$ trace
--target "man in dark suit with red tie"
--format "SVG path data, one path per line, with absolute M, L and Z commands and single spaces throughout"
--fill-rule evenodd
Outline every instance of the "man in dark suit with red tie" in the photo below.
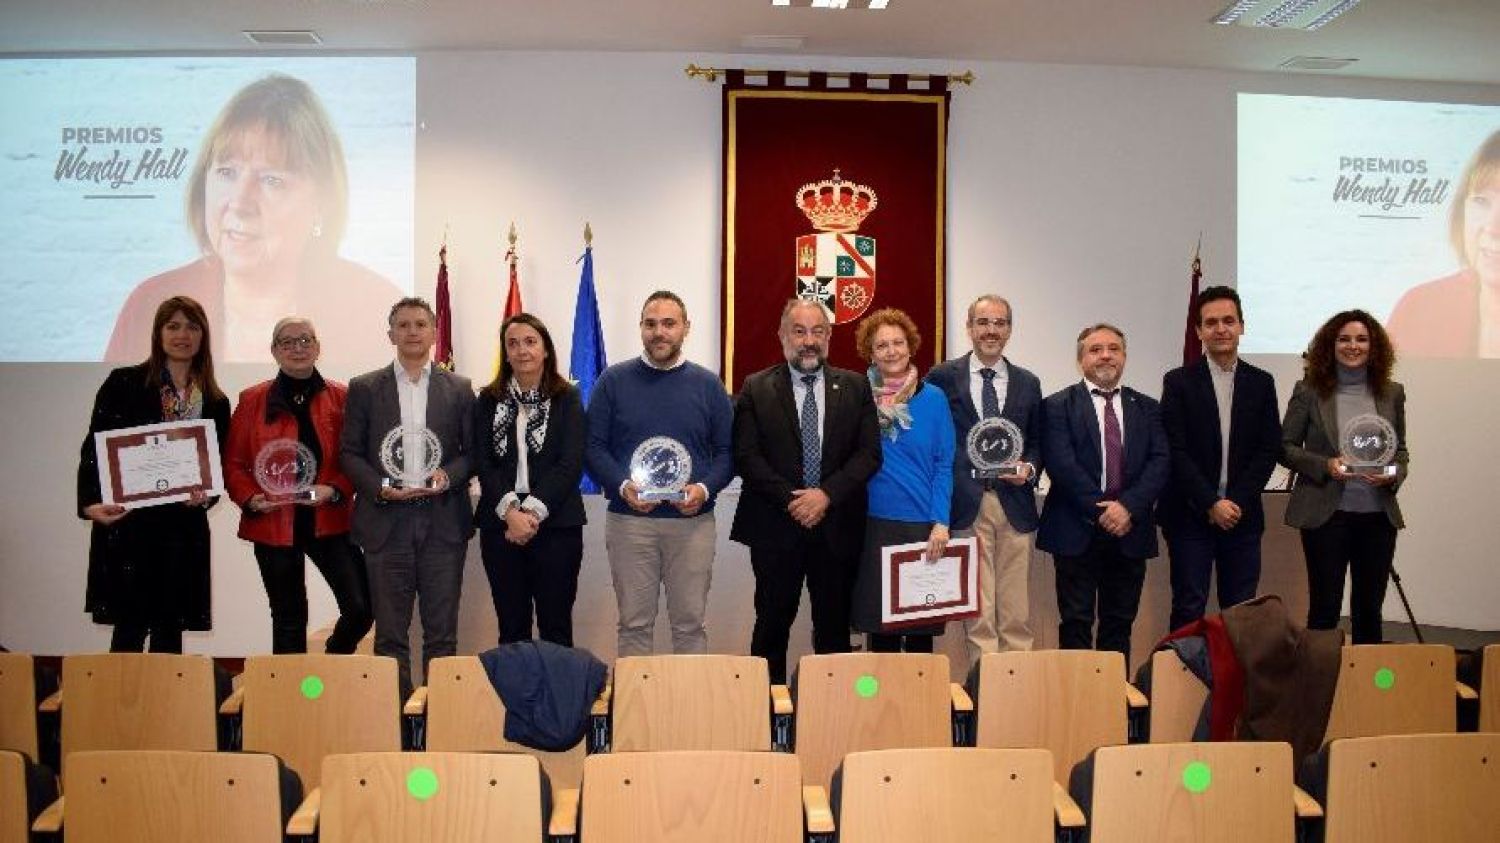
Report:
M 1037 546 L 1054 556 L 1060 621 L 1059 638 L 1062 649 L 1118 650 L 1129 660 L 1131 628 L 1136 617 L 1145 573 L 1145 562 L 1159 553 L 1152 510 L 1170 475 L 1169 452 L 1156 401 L 1120 384 L 1126 361 L 1126 339 L 1120 328 L 1101 322 L 1082 330 L 1077 339 L 1077 360 L 1084 380 L 1045 398 L 1044 460 L 1051 485 L 1042 511 Z M 1098 633 L 1093 634 L 1097 604 Z
M 788 637 L 799 607 L 804 578 L 811 604 L 815 653 L 846 652 L 849 648 L 849 603 L 855 565 L 861 553 L 866 513 L 866 483 L 882 464 L 878 422 L 868 377 L 826 365 L 832 326 L 820 302 L 792 299 L 783 309 L 778 335 L 787 361 L 747 377 L 736 400 L 732 440 L 735 467 L 744 482 L 730 537 L 748 546 L 756 580 L 751 654 L 766 658 L 772 683 L 785 683 Z
M 1205 615 L 1211 575 L 1217 575 L 1218 604 L 1222 609 L 1255 597 L 1261 566 L 1260 540 L 1265 527 L 1261 495 L 1280 455 L 1281 429 L 1274 380 L 1269 373 L 1238 358 L 1238 346 L 1244 327 L 1239 294 L 1227 286 L 1205 288 L 1196 301 L 1196 332 L 1206 355 L 1194 363 L 1168 372 L 1163 381 L 1161 411 L 1171 453 L 1172 478 L 1157 511 L 1168 546 L 1173 594 L 1169 628 L 1174 630 Z

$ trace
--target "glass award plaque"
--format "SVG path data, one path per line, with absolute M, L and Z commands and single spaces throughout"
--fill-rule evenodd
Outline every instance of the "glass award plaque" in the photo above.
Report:
M 1024 437 L 1019 427 L 1009 420 L 1002 417 L 990 417 L 981 420 L 971 428 L 966 438 L 966 450 L 972 465 L 971 476 L 977 479 L 990 479 L 1019 476 L 1023 471 L 1021 459 L 1024 449 Z
M 387 488 L 434 488 L 433 476 L 442 463 L 442 446 L 436 434 L 428 428 L 413 426 L 398 426 L 387 433 L 381 443 L 379 451 L 381 465 L 385 473 L 381 485 Z
M 1397 433 L 1389 421 L 1376 414 L 1363 414 L 1350 419 L 1343 427 L 1340 437 L 1340 455 L 1347 470 L 1352 474 L 1372 476 L 1389 476 L 1396 474 L 1396 467 L 1393 463 L 1398 446 Z
M 630 477 L 637 489 L 637 497 L 642 501 L 680 501 L 685 499 L 685 489 L 692 473 L 692 459 L 685 446 L 673 438 L 662 436 L 646 439 L 634 451 L 629 464 Z
M 309 448 L 295 439 L 281 438 L 266 443 L 258 452 L 253 465 L 254 477 L 266 500 L 272 503 L 286 503 L 300 501 L 315 501 L 316 493 L 312 490 L 317 474 L 317 461 Z

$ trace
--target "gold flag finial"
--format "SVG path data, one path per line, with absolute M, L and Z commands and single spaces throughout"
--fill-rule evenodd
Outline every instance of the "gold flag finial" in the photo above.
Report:
M 517 229 L 514 221 L 511 221 L 508 232 L 508 243 L 513 249 L 517 241 Z
M 591 225 L 586 221 L 583 233 L 586 247 L 591 247 L 593 237 Z

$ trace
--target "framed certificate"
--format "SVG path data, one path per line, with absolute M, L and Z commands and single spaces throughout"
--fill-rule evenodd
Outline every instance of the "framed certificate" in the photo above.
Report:
M 188 500 L 193 492 L 200 491 L 210 495 L 224 494 L 224 486 L 216 430 L 213 420 L 201 419 L 156 424 L 97 432 L 95 442 L 103 503 L 138 508 Z
M 930 563 L 925 558 L 927 544 L 923 542 L 883 547 L 882 552 L 881 574 L 882 586 L 882 625 L 889 628 L 933 624 L 976 617 L 979 613 L 977 585 L 977 539 L 971 537 L 950 539 L 942 558 Z

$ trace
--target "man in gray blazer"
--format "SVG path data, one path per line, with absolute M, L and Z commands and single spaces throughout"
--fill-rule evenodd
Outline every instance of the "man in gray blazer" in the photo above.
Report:
M 955 454 L 951 522 L 956 535 L 974 535 L 980 538 L 979 617 L 964 623 L 971 665 L 988 652 L 1030 650 L 1035 639 L 1029 622 L 1029 562 L 1039 521 L 1034 490 L 1041 467 L 1043 425 L 1042 396 L 1038 377 L 1002 356 L 1012 332 L 1012 309 L 1006 298 L 986 293 L 968 307 L 967 328 L 973 351 L 934 367 L 926 380 L 943 390 L 948 400 L 959 446 Z M 1023 434 L 1022 471 L 1017 475 L 989 480 L 976 479 L 965 445 L 970 430 L 985 416 L 1008 418 Z
M 415 601 L 419 599 L 423 633 L 422 660 L 424 671 L 431 658 L 455 655 L 459 602 L 466 544 L 474 529 L 468 492 L 471 407 L 474 397 L 470 381 L 431 364 L 431 350 L 436 340 L 436 317 L 430 305 L 421 298 L 403 298 L 390 309 L 388 336 L 397 353 L 394 363 L 351 379 L 341 440 L 340 463 L 356 489 L 351 536 L 366 554 L 375 622 L 375 654 L 393 656 L 398 663 L 403 698 L 412 692 L 409 631 Z M 382 444 L 392 429 L 429 430 L 440 444 L 441 462 L 424 484 L 419 477 L 392 477 L 381 459 Z M 403 436 L 408 452 L 420 447 L 417 436 Z

